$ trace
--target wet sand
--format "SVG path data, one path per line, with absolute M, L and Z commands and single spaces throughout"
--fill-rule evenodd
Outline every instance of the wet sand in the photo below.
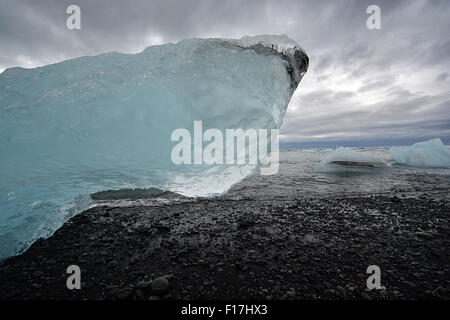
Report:
M 275 299 L 450 299 L 450 206 L 444 195 L 428 194 L 417 196 L 399 194 L 395 196 L 379 195 L 351 197 L 306 198 L 287 201 L 218 198 L 212 199 L 183 199 L 151 206 L 97 206 L 77 215 L 68 221 L 48 239 L 38 240 L 25 252 L 0 264 L 0 299 L 9 299 Z M 367 291 L 366 285 L 368 265 L 378 265 L 381 269 L 381 290 Z M 68 290 L 66 268 L 74 263 L 81 268 L 81 290 Z

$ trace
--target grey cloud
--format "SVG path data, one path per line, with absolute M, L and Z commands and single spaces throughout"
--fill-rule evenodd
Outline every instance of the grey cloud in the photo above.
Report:
M 448 111 L 450 107 L 450 95 L 434 97 L 410 95 L 408 99 L 397 101 L 393 99 L 373 104 L 368 108 L 357 110 L 347 111 L 343 108 L 339 108 L 329 116 L 317 116 L 306 112 L 288 120 L 283 134 L 287 135 L 286 141 L 300 140 L 307 141 L 316 140 L 315 136 L 327 135 L 331 137 L 339 137 L 343 139 L 354 139 L 362 136 L 366 137 L 370 136 L 382 138 L 389 137 L 400 137 L 417 136 L 450 135 L 450 115 Z M 300 131 L 302 138 L 297 138 Z M 289 140 L 289 135 L 295 138 Z
M 444 72 L 440 74 L 436 77 L 436 81 L 444 81 L 448 79 L 449 75 L 449 73 L 448 72 Z
M 448 36 L 450 4 L 448 0 L 423 1 L 419 0 L 380 0 L 376 2 L 381 8 L 382 30 L 367 30 L 366 25 L 366 7 L 374 2 L 367 0 L 308 1 L 286 0 L 132 0 L 95 0 L 0 0 L 0 69 L 16 66 L 30 67 L 48 64 L 84 55 L 93 55 L 110 51 L 137 52 L 152 44 L 162 42 L 175 42 L 187 37 L 238 37 L 264 33 L 287 34 L 303 46 L 310 57 L 310 67 L 290 105 L 281 132 L 287 140 L 315 140 L 315 136 L 353 138 L 361 135 L 374 137 L 407 134 L 411 136 L 438 135 L 445 133 L 450 126 L 449 116 L 448 81 L 450 58 L 450 40 Z M 69 4 L 80 4 L 82 17 L 82 30 L 68 30 L 65 26 L 67 15 L 65 11 Z
M 385 78 L 383 79 L 371 82 L 368 83 L 362 86 L 358 89 L 358 92 L 363 92 L 381 88 L 385 88 L 390 86 L 393 84 L 394 80 L 393 78 Z
M 355 92 L 349 91 L 339 91 L 334 94 L 333 99 L 343 99 L 355 96 L 356 94 Z

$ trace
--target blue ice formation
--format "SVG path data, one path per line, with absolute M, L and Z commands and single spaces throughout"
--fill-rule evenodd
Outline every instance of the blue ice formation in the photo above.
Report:
M 440 138 L 436 138 L 426 141 L 416 143 L 408 147 L 393 147 L 390 149 L 390 153 L 393 160 L 399 164 L 416 167 L 442 168 L 446 167 L 450 167 L 450 149 L 443 144 Z
M 255 171 L 258 164 L 176 166 L 171 160 L 171 133 L 178 128 L 192 129 L 194 121 L 201 120 L 205 128 L 228 129 L 273 129 L 281 126 L 289 101 L 308 67 L 308 57 L 301 47 L 285 35 L 277 36 L 267 35 L 237 39 L 187 39 L 175 44 L 167 44 L 149 47 L 137 54 L 108 53 L 96 56 L 87 56 L 32 69 L 10 68 L 0 74 L 0 259 L 17 253 L 26 248 L 37 238 L 50 235 L 74 214 L 90 206 L 90 194 L 107 189 L 138 188 L 156 188 L 173 191 L 188 196 L 210 196 L 224 193 L 233 185 Z

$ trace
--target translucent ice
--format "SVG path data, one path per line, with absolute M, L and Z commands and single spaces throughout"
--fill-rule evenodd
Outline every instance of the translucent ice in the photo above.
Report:
M 178 43 L 150 47 L 138 54 L 123 54 L 114 52 L 92 57 L 83 57 L 33 69 L 9 68 L 0 75 L 0 258 L 15 254 L 41 236 L 48 236 L 73 214 L 88 207 L 91 193 L 109 189 L 136 188 L 156 188 L 173 191 L 189 196 L 206 196 L 224 193 L 234 184 L 255 171 L 258 165 L 204 165 L 176 166 L 171 161 L 171 133 L 178 128 L 192 129 L 194 120 L 202 120 L 205 128 L 228 129 L 273 129 L 281 126 L 290 99 L 308 66 L 308 56 L 294 41 L 283 35 L 250 37 L 239 39 L 187 39 Z
M 376 168 L 383 168 L 387 166 L 383 159 L 378 158 L 378 157 L 360 152 L 354 151 L 349 148 L 341 147 L 331 152 L 327 157 L 322 160 L 316 168 L 316 171 L 321 172 L 337 173 L 344 172 L 372 172 Z
M 450 151 L 442 142 L 439 138 L 437 138 L 422 142 L 416 143 L 408 147 L 393 147 L 390 149 L 390 153 L 393 160 L 400 164 L 417 167 L 450 167 Z

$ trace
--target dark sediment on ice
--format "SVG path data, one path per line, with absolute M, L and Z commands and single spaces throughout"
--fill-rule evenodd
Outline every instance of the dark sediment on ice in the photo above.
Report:
M 24 254 L 6 260 L 0 267 L 0 299 L 7 299 L 238 299 L 448 299 L 450 295 L 450 270 L 449 265 L 450 221 L 448 201 L 435 195 L 427 195 L 418 197 L 375 195 L 369 196 L 302 199 L 287 201 L 218 198 L 212 199 L 187 199 L 150 206 L 96 207 L 74 216 L 50 238 L 36 241 Z M 368 265 L 378 265 L 381 269 L 381 290 L 366 291 L 367 270 Z M 81 269 L 81 290 L 66 289 L 67 266 L 77 264 Z
M 98 192 L 91 194 L 91 198 L 96 201 L 101 200 L 105 201 L 114 200 L 126 200 L 147 199 L 151 199 L 159 197 L 164 197 L 165 199 L 178 198 L 185 198 L 177 194 L 169 191 L 165 191 L 158 189 L 154 188 L 146 189 L 129 189 L 113 190 L 109 190 Z

